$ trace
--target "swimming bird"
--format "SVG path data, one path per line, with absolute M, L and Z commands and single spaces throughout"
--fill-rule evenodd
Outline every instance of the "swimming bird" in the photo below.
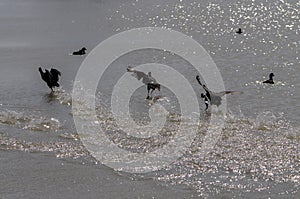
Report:
M 205 85 L 201 83 L 199 75 L 197 75 L 196 78 L 198 82 L 203 88 L 206 92 L 205 95 L 208 99 L 211 105 L 213 105 L 220 106 L 221 104 L 222 98 L 220 98 L 227 94 L 241 94 L 244 92 L 236 91 L 224 91 L 216 93 L 209 90 L 206 86 L 207 85 Z
M 72 53 L 72 55 L 83 55 L 87 53 L 84 51 L 88 50 L 84 47 L 83 48 L 79 50 Z
M 236 30 L 236 33 L 241 34 L 243 33 L 240 27 L 237 32 Z
M 131 72 L 133 73 L 132 76 L 133 76 L 139 80 L 143 80 L 142 81 L 146 86 L 147 84 L 147 90 L 148 92 L 146 100 L 147 99 L 152 99 L 152 97 L 150 97 L 150 95 L 152 96 L 153 91 L 156 89 L 159 91 L 160 91 L 160 85 L 156 80 L 156 79 L 152 77 L 151 72 L 150 72 L 147 74 L 146 74 L 143 72 L 135 70 L 133 67 L 129 66 L 127 68 L 127 72 Z
M 57 69 L 51 68 L 51 70 L 50 71 L 46 69 L 45 68 L 45 72 L 44 73 L 41 67 L 38 68 L 38 69 L 41 75 L 41 78 L 46 82 L 48 86 L 51 90 L 53 93 L 53 87 L 58 87 L 60 86 L 58 82 L 59 80 L 59 76 L 61 76 L 60 70 L 59 72 Z
M 263 83 L 274 84 L 273 77 L 276 76 L 272 73 L 269 74 L 269 79 L 264 81 Z

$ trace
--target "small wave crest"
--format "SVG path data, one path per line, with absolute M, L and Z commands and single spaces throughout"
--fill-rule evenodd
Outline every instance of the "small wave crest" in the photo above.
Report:
M 55 153 L 57 158 L 71 158 L 76 159 L 80 157 L 87 156 L 89 155 L 88 151 L 86 150 L 84 146 L 78 143 L 72 142 L 58 142 L 60 141 L 47 143 L 45 142 L 31 142 L 25 141 L 10 137 L 5 136 L 0 134 L 0 149 L 7 150 L 17 150 L 27 152 L 53 152 Z
M 20 112 L 9 110 L 0 110 L 0 123 L 20 128 L 25 129 L 36 131 L 55 131 L 59 130 L 62 126 L 58 119 L 54 118 L 39 117 L 35 115 L 26 114 L 22 112 Z

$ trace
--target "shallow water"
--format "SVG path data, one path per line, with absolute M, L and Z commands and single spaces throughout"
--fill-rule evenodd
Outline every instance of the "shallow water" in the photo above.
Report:
M 0 131 L 1 167 L 0 198 L 81 198 L 86 196 L 93 198 L 167 198 L 300 198 L 300 178 L 300 122 L 299 101 L 300 97 L 299 42 L 299 14 L 300 5 L 298 1 L 218 1 L 155 1 L 100 1 L 92 0 L 83 2 L 74 0 L 63 1 L 11 0 L 3 0 L 0 4 L 0 64 L 1 68 L 0 79 Z M 207 128 L 207 116 L 204 112 L 204 103 L 200 103 L 200 120 L 197 136 L 189 149 L 184 156 L 162 170 L 145 174 L 131 174 L 115 171 L 103 165 L 92 157 L 81 141 L 74 124 L 72 115 L 86 113 L 72 110 L 72 88 L 77 71 L 86 56 L 69 56 L 70 52 L 86 46 L 89 52 L 100 42 L 121 31 L 144 26 L 150 26 L 170 28 L 191 36 L 207 50 L 220 70 L 226 89 L 244 91 L 242 95 L 227 96 L 227 109 L 224 130 L 213 151 L 203 158 L 200 151 Z M 188 118 L 178 119 L 178 103 L 170 91 L 163 87 L 163 97 L 158 103 L 164 106 L 171 114 L 164 132 L 142 143 L 121 133 L 116 133 L 117 126 L 108 108 L 113 85 L 120 76 L 125 73 L 128 65 L 134 66 L 152 62 L 165 64 L 173 67 L 186 77 L 200 96 L 201 90 L 194 79 L 195 71 L 192 66 L 180 57 L 169 53 L 151 49 L 129 53 L 115 60 L 100 81 L 96 98 L 98 121 L 107 130 L 114 133 L 109 135 L 114 142 L 132 151 L 146 152 L 161 146 L 171 138 L 180 121 L 192 126 L 197 125 Z M 141 87 L 132 95 L 131 115 L 138 124 L 147 124 L 150 120 L 148 111 L 151 106 L 145 99 L 145 87 Z M 61 87 L 53 95 L 42 81 L 37 70 L 38 66 L 49 68 L 54 66 L 62 72 Z M 275 74 L 275 85 L 265 85 L 261 83 L 271 71 Z M 245 32 L 241 35 L 234 34 L 239 26 Z M 140 128 L 142 132 L 151 134 L 153 130 Z M 48 187 L 40 186 L 46 183 Z M 157 71 L 152 71 L 154 76 Z M 125 124 L 128 118 L 124 118 Z

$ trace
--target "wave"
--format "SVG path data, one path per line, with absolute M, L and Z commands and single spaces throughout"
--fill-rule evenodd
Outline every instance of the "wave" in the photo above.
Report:
M 71 158 L 76 159 L 85 156 L 85 157 L 89 156 L 89 152 L 87 151 L 83 145 L 77 143 L 71 142 L 58 142 L 60 141 L 47 143 L 45 142 L 30 142 L 10 137 L 3 135 L 0 134 L 0 149 L 5 150 L 17 150 L 27 152 L 51 152 L 55 153 L 56 157 L 59 158 Z
M 41 116 L 39 117 L 35 115 L 26 114 L 22 112 L 20 112 L 9 110 L 0 110 L 0 123 L 3 124 L 25 129 L 36 131 L 55 131 L 60 130 L 62 126 L 58 119 L 54 118 L 49 118 Z
M 286 121 L 282 115 L 276 116 L 270 110 L 259 114 L 253 119 L 230 115 L 226 118 L 226 125 L 223 131 L 222 136 L 214 148 L 207 156 L 203 157 L 199 151 L 201 147 L 202 140 L 200 136 L 193 145 L 194 150 L 189 153 L 177 162 L 170 166 L 165 170 L 160 172 L 159 177 L 154 177 L 161 181 L 168 182 L 174 184 L 183 184 L 194 187 L 198 191 L 200 196 L 207 197 L 204 193 L 217 193 L 223 190 L 250 193 L 266 191 L 267 194 L 271 189 L 273 193 L 281 194 L 285 191 L 295 193 L 300 184 L 300 177 L 299 172 L 300 166 L 299 162 L 300 154 L 300 140 L 299 132 L 300 128 L 293 127 Z M 288 187 L 292 190 L 276 190 L 276 185 L 285 184 L 290 183 Z
M 145 153 L 158 149 L 171 140 L 180 122 L 184 122 L 188 125 L 198 125 L 198 134 L 185 154 L 172 164 L 161 170 L 153 173 L 146 174 L 142 176 L 153 178 L 159 181 L 166 182 L 177 185 L 187 185 L 197 190 L 200 196 L 206 197 L 201 193 L 217 193 L 221 190 L 238 191 L 249 193 L 260 191 L 267 191 L 271 189 L 276 192 L 276 186 L 281 184 L 288 183 L 295 189 L 300 185 L 299 165 L 300 153 L 300 138 L 299 133 L 300 127 L 294 127 L 286 120 L 284 115 L 266 111 L 259 113 L 254 118 L 246 117 L 241 113 L 236 115 L 229 111 L 225 118 L 225 124 L 222 133 L 212 151 L 205 156 L 202 156 L 201 148 L 209 123 L 209 118 L 199 117 L 199 123 L 195 124 L 190 118 L 182 118 L 177 114 L 168 115 L 164 129 L 151 138 L 141 139 L 135 139 L 121 131 L 112 113 L 105 107 L 97 106 L 96 111 L 98 121 L 86 121 L 93 125 L 100 125 L 106 131 L 109 138 L 113 143 L 124 149 L 137 153 Z M 70 158 L 91 157 L 89 152 L 80 141 L 84 132 L 70 133 L 65 133 L 59 136 L 67 141 L 59 141 L 50 143 L 28 142 L 5 136 L 0 134 L 0 145 L 2 149 L 35 152 L 54 152 L 58 158 Z M 22 128 L 41 131 L 52 130 L 58 130 L 61 126 L 60 122 L 54 118 L 37 117 L 32 115 L 28 115 L 18 112 L 5 110 L 0 112 L 0 123 L 8 125 L 18 126 Z M 80 109 L 74 109 L 72 114 L 90 118 L 89 111 L 82 101 Z M 57 93 L 60 103 L 70 107 L 70 94 L 63 92 Z M 148 118 L 144 118 L 145 121 L 140 123 L 140 133 L 154 133 L 149 129 L 143 129 L 143 125 L 148 123 Z M 129 118 L 124 118 L 125 125 Z

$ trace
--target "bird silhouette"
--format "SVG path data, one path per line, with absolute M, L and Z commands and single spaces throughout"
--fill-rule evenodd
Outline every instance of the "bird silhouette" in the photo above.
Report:
M 264 81 L 263 82 L 263 83 L 274 84 L 273 77 L 276 76 L 272 73 L 269 74 L 269 79 Z
M 199 75 L 197 75 L 196 78 L 198 82 L 203 88 L 203 89 L 207 92 L 204 94 L 200 96 L 205 99 L 204 95 L 205 96 L 207 97 L 211 105 L 221 106 L 222 97 L 227 94 L 241 94 L 244 92 L 238 91 L 228 91 L 216 92 L 218 93 L 209 90 L 205 85 L 201 83 Z
M 146 86 L 147 84 L 147 90 L 148 92 L 146 100 L 147 99 L 152 99 L 152 94 L 155 89 L 158 89 L 156 90 L 160 91 L 160 85 L 156 80 L 156 79 L 152 77 L 151 72 L 150 72 L 147 74 L 143 73 L 145 72 L 135 70 L 133 67 L 128 66 L 127 68 L 127 72 L 131 72 L 133 73 L 132 76 L 133 76 L 139 80 L 143 80 L 142 81 Z
M 237 32 L 236 30 L 236 33 L 241 34 L 243 33 L 240 27 Z
M 82 55 L 86 54 L 86 50 L 87 50 L 84 46 L 83 48 L 79 50 L 72 53 L 72 55 Z
M 51 68 L 51 70 L 50 71 L 46 69 L 45 68 L 45 72 L 44 73 L 41 67 L 38 68 L 38 69 L 41 75 L 41 78 L 46 82 L 48 86 L 51 90 L 53 93 L 53 87 L 58 87 L 60 86 L 58 82 L 59 80 L 59 76 L 61 76 L 60 70 L 59 72 L 57 69 Z

